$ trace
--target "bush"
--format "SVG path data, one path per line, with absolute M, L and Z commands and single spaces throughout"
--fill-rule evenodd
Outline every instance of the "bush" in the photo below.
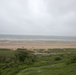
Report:
M 57 57 L 56 56 L 55 61 L 58 61 L 62 59 L 60 57 Z
M 6 56 L 4 55 L 0 55 L 0 62 L 3 62 L 1 63 L 5 62 L 6 58 Z
M 28 56 L 28 52 L 27 51 L 22 49 L 19 49 L 15 51 L 15 55 L 17 60 L 22 61 L 24 61 L 27 56 Z
M 16 61 L 17 59 L 19 62 L 23 62 L 28 63 L 26 64 L 32 63 L 36 61 L 36 57 L 33 53 L 32 55 L 32 52 L 25 49 L 19 49 L 16 51 L 15 52 Z
M 68 65 L 74 63 L 76 63 L 76 55 L 72 56 L 70 56 L 66 63 Z
M 76 63 L 76 56 L 74 56 L 73 58 L 72 56 L 71 63 Z

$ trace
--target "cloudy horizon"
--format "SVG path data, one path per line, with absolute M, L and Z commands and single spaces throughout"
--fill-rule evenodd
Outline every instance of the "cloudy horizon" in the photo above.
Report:
M 12 34 L 29 35 L 47 35 L 64 36 L 76 36 L 76 0 L 0 0 L 0 34 Z

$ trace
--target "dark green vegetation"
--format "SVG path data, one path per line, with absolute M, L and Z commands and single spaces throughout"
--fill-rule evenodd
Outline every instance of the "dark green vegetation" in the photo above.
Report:
M 33 52 L 26 49 L 18 49 L 14 51 L 9 49 L 0 49 L 0 75 L 76 75 L 76 49 L 48 49 L 48 51 L 46 51 L 43 49 L 39 49 L 38 53 L 41 53 L 40 55 L 38 54 L 37 55 Z M 42 54 L 42 53 L 46 53 L 43 55 Z

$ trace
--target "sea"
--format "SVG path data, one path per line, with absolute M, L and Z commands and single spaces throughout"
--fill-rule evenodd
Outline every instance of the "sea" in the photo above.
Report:
M 1 33 L 0 38 L 0 40 L 46 40 L 50 41 L 48 40 L 55 41 L 76 41 L 76 36 L 53 36 L 41 35 L 2 35 Z

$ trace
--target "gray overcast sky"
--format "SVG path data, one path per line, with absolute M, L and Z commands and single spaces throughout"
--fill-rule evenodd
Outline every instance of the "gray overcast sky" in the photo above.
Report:
M 67 36 L 76 36 L 76 0 L 0 0 L 0 34 L 23 34 L 28 35 L 26 34 L 31 35 L 50 35 Z

